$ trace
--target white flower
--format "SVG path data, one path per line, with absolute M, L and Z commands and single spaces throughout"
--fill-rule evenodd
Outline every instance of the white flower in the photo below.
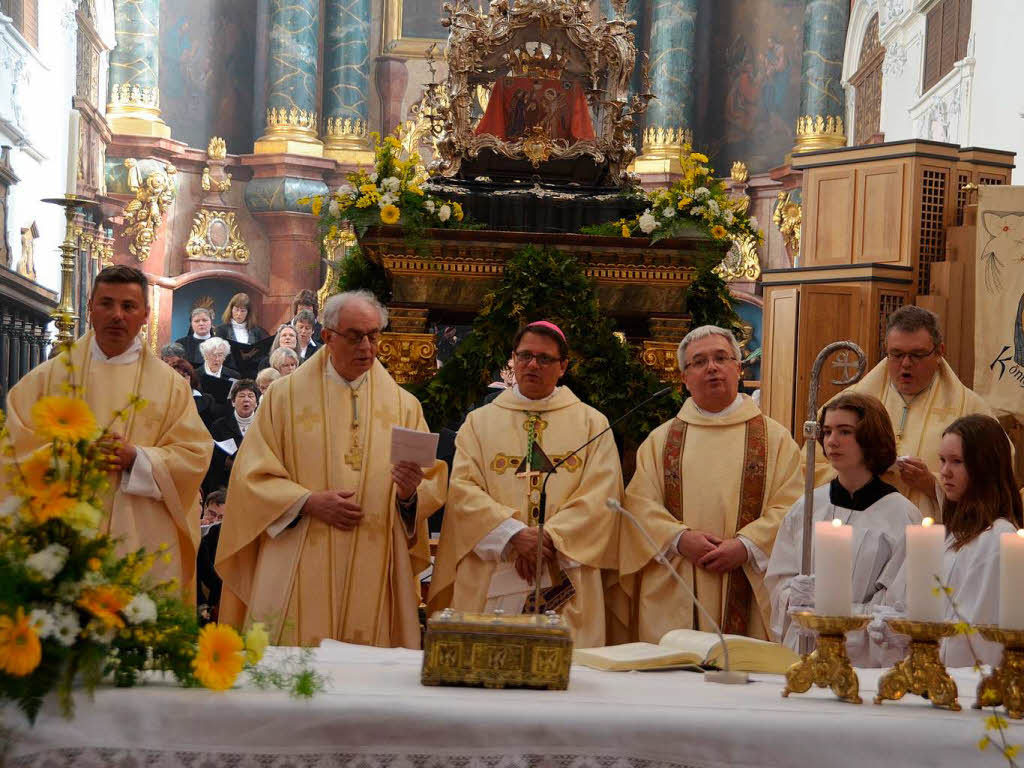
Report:
M 674 207 L 668 204 L 662 211 L 662 216 L 665 218 L 673 218 L 676 214 Z
M 62 605 L 54 606 L 55 634 L 56 639 L 64 646 L 69 647 L 73 645 L 79 634 L 81 627 L 77 616 L 75 612 L 66 606 Z
M 702 206 L 693 206 L 690 211 L 691 215 L 695 217 L 703 215 L 706 209 Z
M 155 621 L 157 617 L 157 610 L 155 602 L 145 593 L 139 593 L 126 605 L 123 611 L 125 616 L 130 623 L 135 624 L 139 624 L 147 622 Z
M 438 212 L 438 218 L 443 222 L 447 221 L 451 215 L 451 209 L 449 205 L 445 204 L 441 206 Z
M 56 630 L 56 622 L 53 616 L 45 610 L 36 608 L 32 610 L 29 616 L 29 621 L 35 630 L 38 636 L 42 639 L 52 636 Z
M 638 224 L 640 228 L 645 234 L 649 234 L 659 226 L 656 218 L 648 208 L 638 219 Z
M 345 183 L 335 188 L 334 195 L 338 197 L 348 197 L 354 195 L 356 191 L 350 184 Z
M 376 183 L 378 179 L 378 172 L 374 171 L 370 173 L 368 177 L 370 182 L 376 184 Z
M 380 187 L 390 193 L 395 194 L 399 192 L 401 185 L 401 181 L 397 177 L 389 176 L 381 181 Z
M 0 520 L 11 516 L 15 514 L 23 504 L 23 498 L 11 495 L 0 504 Z
M 380 208 L 383 208 L 384 206 L 394 204 L 397 199 L 396 195 L 390 192 L 386 192 L 379 197 L 378 204 Z
M 694 190 L 693 197 L 697 200 L 702 200 L 708 198 L 711 194 L 709 189 L 703 186 Z
M 756 216 L 750 216 L 749 221 L 750 226 L 752 230 L 756 231 L 758 228 L 758 221 Z
M 707 203 L 707 207 L 712 213 L 717 215 L 720 211 L 719 205 L 717 201 L 713 199 L 709 199 Z
M 28 557 L 25 562 L 26 567 L 47 580 L 52 580 L 63 568 L 69 553 L 67 548 L 59 544 L 50 544 L 45 548 Z
M 433 200 L 427 199 L 424 204 L 425 209 L 432 214 L 435 212 L 436 206 Z
M 340 216 L 340 207 L 336 199 L 331 199 L 328 208 L 329 213 L 332 217 L 336 217 Z
M 92 620 L 87 627 L 87 631 L 95 641 L 101 644 L 109 644 L 116 638 L 118 630 L 117 627 L 109 626 L 98 620 Z
M 731 224 L 734 222 L 735 216 L 732 210 L 726 210 L 723 215 L 724 219 L 727 224 Z

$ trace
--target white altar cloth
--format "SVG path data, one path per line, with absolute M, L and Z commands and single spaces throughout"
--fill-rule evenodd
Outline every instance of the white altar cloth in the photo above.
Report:
M 317 650 L 317 667 L 331 679 L 329 690 L 310 701 L 296 701 L 281 693 L 242 688 L 226 692 L 187 690 L 159 682 L 132 689 L 100 688 L 92 702 L 80 692 L 74 720 L 62 719 L 54 701 L 47 702 L 33 729 L 7 709 L 6 722 L 17 726 L 8 765 L 18 768 L 55 768 L 72 765 L 129 768 L 155 767 L 312 768 L 339 766 L 346 768 L 667 768 L 782 767 L 948 766 L 999 765 L 998 755 L 979 753 L 976 744 L 984 733 L 984 713 L 971 710 L 978 675 L 970 670 L 954 670 L 964 712 L 938 711 L 916 696 L 878 706 L 871 703 L 881 670 L 859 670 L 863 706 L 842 704 L 821 688 L 782 699 L 782 677 L 758 675 L 750 686 L 716 685 L 689 671 L 610 673 L 574 666 L 568 692 L 422 687 L 419 682 L 421 653 L 402 649 L 377 649 L 333 643 Z M 1010 721 L 1010 743 L 1024 743 L 1024 724 Z

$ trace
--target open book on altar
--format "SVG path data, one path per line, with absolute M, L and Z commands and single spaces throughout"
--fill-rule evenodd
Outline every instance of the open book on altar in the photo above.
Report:
M 688 629 L 677 629 L 666 633 L 657 644 L 639 642 L 605 647 L 573 650 L 573 663 L 609 671 L 652 670 L 692 665 L 722 669 L 724 655 L 721 642 L 716 634 Z M 791 649 L 781 644 L 738 635 L 725 635 L 733 670 L 769 674 L 784 674 L 793 663 L 799 661 L 799 656 Z

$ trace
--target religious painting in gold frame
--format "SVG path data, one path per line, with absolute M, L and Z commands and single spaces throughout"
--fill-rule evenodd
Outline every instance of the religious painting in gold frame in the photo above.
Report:
M 440 20 L 443 14 L 443 0 L 384 0 L 383 7 L 382 53 L 413 58 L 427 58 L 427 50 L 435 44 L 440 51 L 445 47 L 448 35 L 446 30 L 441 26 Z

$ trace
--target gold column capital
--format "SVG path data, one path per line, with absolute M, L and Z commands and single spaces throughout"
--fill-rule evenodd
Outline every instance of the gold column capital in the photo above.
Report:
M 319 117 L 315 111 L 300 110 L 295 107 L 288 108 L 267 108 L 265 134 L 254 144 L 254 154 L 274 154 L 285 153 L 316 157 L 322 157 L 324 153 L 324 145 L 317 136 Z
M 846 146 L 847 140 L 844 128 L 843 118 L 839 116 L 806 115 L 798 118 L 796 125 L 796 141 L 793 151 L 795 153 L 841 148 Z

